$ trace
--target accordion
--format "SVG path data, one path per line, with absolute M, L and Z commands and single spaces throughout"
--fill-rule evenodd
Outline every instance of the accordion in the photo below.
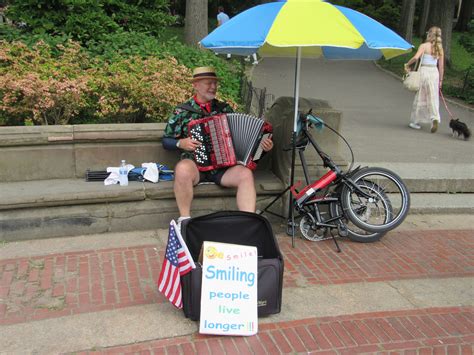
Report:
M 260 145 L 261 140 L 272 132 L 272 128 L 270 124 L 262 119 L 247 114 L 235 113 L 230 113 L 226 114 L 220 114 L 191 121 L 188 125 L 188 133 L 191 138 L 202 143 L 194 152 L 194 157 L 199 171 L 207 171 L 225 167 L 233 166 L 238 164 L 243 165 L 253 170 L 256 168 L 256 162 L 261 156 L 263 151 Z

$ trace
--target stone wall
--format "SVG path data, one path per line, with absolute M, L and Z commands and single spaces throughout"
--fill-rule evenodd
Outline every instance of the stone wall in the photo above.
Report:
M 173 167 L 178 159 L 178 153 L 164 150 L 161 144 L 165 123 L 155 124 L 117 124 L 17 127 L 0 127 L 0 182 L 28 181 L 35 180 L 83 178 L 87 169 L 94 170 L 104 170 L 110 166 L 118 166 L 123 159 L 136 166 L 140 166 L 142 162 L 156 162 Z M 290 96 L 277 99 L 265 115 L 274 127 L 275 149 L 259 163 L 258 169 L 272 170 L 283 181 L 287 181 L 291 160 L 291 153 L 283 150 L 290 145 L 293 128 L 294 100 Z M 319 116 L 337 131 L 341 123 L 341 112 L 331 108 L 327 102 L 321 100 L 302 98 L 300 102 L 300 111 L 306 112 L 313 107 L 313 113 Z M 345 163 L 340 157 L 340 140 L 327 130 L 312 132 L 323 149 L 339 163 Z M 305 151 L 306 158 L 315 179 L 321 171 L 319 158 L 311 147 Z M 299 160 L 297 160 L 297 175 L 302 175 Z
M 174 198 L 172 181 L 161 181 L 157 184 L 133 182 L 124 188 L 117 185 L 106 186 L 101 182 L 84 182 L 86 169 L 103 171 L 110 166 L 118 166 L 122 159 L 136 166 L 144 162 L 158 162 L 173 168 L 178 159 L 178 153 L 164 150 L 161 143 L 165 124 L 111 124 L 105 125 L 15 127 L 0 127 L 0 240 L 12 241 L 21 239 L 42 238 L 142 229 L 166 228 L 169 220 L 179 216 Z M 262 209 L 282 191 L 288 182 L 292 153 L 283 149 L 290 145 L 293 126 L 293 102 L 291 98 L 279 98 L 265 115 L 274 126 L 275 148 L 260 161 L 256 173 L 257 208 Z M 196 216 L 220 210 L 236 210 L 234 190 L 204 184 L 195 188 L 192 214 Z M 303 111 L 311 109 L 338 130 L 342 115 L 324 102 L 311 99 L 303 99 L 300 103 Z M 324 132 L 312 132 L 326 152 L 341 164 L 338 140 Z M 321 162 L 311 148 L 305 152 L 313 179 L 322 175 Z M 287 214 L 286 196 L 271 207 L 274 213 Z M 300 164 L 298 160 L 296 178 L 302 177 Z
M 166 151 L 162 148 L 161 141 L 165 124 L 125 124 L 91 125 L 45 126 L 25 127 L 0 127 L 0 181 L 4 182 L 55 179 L 82 178 L 87 170 L 104 170 L 109 166 L 118 166 L 122 158 L 138 167 L 144 162 L 155 162 L 174 165 L 178 158 L 177 152 Z

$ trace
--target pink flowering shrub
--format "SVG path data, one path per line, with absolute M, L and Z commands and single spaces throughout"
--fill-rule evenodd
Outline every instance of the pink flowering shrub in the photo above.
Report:
M 82 67 L 86 61 L 85 56 L 81 54 L 80 48 L 76 43 L 71 43 L 66 47 L 58 48 L 63 51 L 59 57 L 53 58 L 50 47 L 43 42 L 39 42 L 31 49 L 20 42 L 9 44 L 5 42 L 0 42 L 0 111 L 4 111 L 11 117 L 16 115 L 18 124 L 29 120 L 35 124 L 67 124 L 72 117 L 80 112 L 87 104 L 86 98 L 90 90 L 87 84 L 88 78 Z
M 98 116 L 105 118 L 115 118 L 114 122 L 136 122 L 138 117 L 140 121 L 163 121 L 175 106 L 184 101 L 192 94 L 190 81 L 191 73 L 189 69 L 177 63 L 176 59 L 172 58 L 163 60 L 151 57 L 146 59 L 138 57 L 132 57 L 121 61 L 106 65 L 100 68 L 96 68 L 91 76 L 93 84 L 100 96 L 98 100 Z
M 90 57 L 75 41 L 52 48 L 43 42 L 38 42 L 32 49 L 20 42 L 12 42 L 0 41 L 0 126 L 5 123 L 19 125 L 28 124 L 43 125 L 52 124 L 134 122 L 165 122 L 169 114 L 176 105 L 183 102 L 192 95 L 191 70 L 177 62 L 175 58 L 169 57 L 165 59 L 133 57 L 119 59 L 112 63 L 101 61 Z M 236 107 L 235 103 L 230 99 L 230 104 Z

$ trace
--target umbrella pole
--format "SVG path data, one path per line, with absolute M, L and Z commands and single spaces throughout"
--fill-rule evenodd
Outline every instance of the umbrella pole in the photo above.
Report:
M 292 157 L 290 175 L 290 187 L 294 185 L 295 166 L 296 154 L 297 125 L 298 121 L 299 95 L 300 78 L 301 60 L 301 47 L 297 47 L 296 65 L 295 76 L 295 82 L 294 95 L 295 101 L 294 122 L 292 138 Z M 292 247 L 295 247 L 295 224 L 293 202 L 293 196 L 290 190 L 289 205 L 289 218 L 288 222 L 291 226 L 292 243 Z

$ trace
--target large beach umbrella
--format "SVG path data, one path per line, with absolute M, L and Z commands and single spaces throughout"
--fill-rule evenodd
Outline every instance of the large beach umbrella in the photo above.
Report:
M 201 40 L 201 45 L 217 53 L 228 53 L 245 56 L 258 52 L 261 56 L 284 57 L 296 57 L 296 63 L 294 93 L 295 100 L 293 134 L 293 146 L 296 139 L 298 116 L 299 84 L 301 61 L 301 57 L 322 57 L 332 60 L 376 60 L 383 56 L 388 59 L 409 52 L 413 46 L 394 32 L 378 22 L 363 14 L 345 7 L 333 5 L 327 2 L 319 0 L 288 0 L 255 6 L 235 16 Z M 295 149 L 293 149 L 292 168 L 290 185 L 294 183 L 294 163 Z
M 409 52 L 413 46 L 388 28 L 367 16 L 354 10 L 319 0 L 288 0 L 255 6 L 235 16 L 201 40 L 201 45 L 218 53 L 228 53 L 245 56 L 258 52 L 261 56 L 284 57 L 295 57 L 297 60 L 295 78 L 295 116 L 294 129 L 296 132 L 299 91 L 298 91 L 301 57 L 323 57 L 327 59 L 342 60 L 376 60 L 383 56 L 387 59 Z

